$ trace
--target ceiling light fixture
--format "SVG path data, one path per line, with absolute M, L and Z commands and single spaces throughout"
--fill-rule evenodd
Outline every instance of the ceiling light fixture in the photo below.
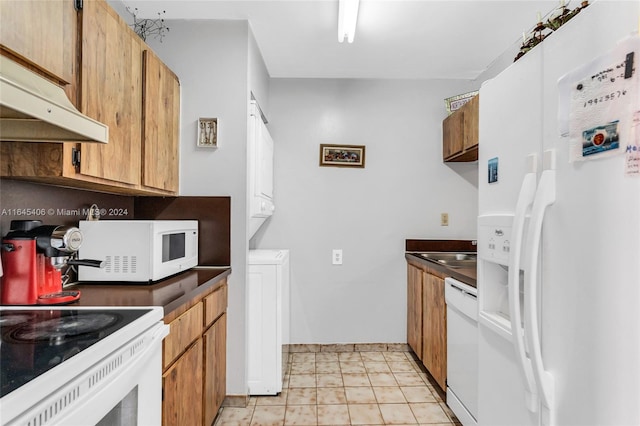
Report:
M 359 0 L 339 0 L 338 32 L 338 41 L 342 43 L 346 37 L 349 43 L 353 43 L 359 7 Z

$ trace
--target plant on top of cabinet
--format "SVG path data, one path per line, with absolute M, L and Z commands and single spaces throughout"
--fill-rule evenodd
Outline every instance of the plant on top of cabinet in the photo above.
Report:
M 162 17 L 167 11 L 157 12 L 158 17 L 157 19 L 143 18 L 138 18 L 138 8 L 132 8 L 127 5 L 126 10 L 133 16 L 133 22 L 130 26 L 143 41 L 146 41 L 149 36 L 153 36 L 161 42 L 165 35 L 171 30 L 165 23 Z

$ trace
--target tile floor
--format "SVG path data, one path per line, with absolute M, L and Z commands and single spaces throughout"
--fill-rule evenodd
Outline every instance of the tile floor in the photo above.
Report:
M 328 425 L 403 425 L 460 426 L 456 417 L 444 403 L 410 352 L 368 351 L 364 352 L 327 352 L 293 353 L 289 356 L 288 372 L 285 377 L 282 394 L 275 396 L 251 397 L 247 408 L 224 407 L 214 426 Z

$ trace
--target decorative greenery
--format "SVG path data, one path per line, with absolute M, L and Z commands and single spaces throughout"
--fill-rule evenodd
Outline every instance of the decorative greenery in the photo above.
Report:
M 153 36 L 161 42 L 163 38 L 170 29 L 169 27 L 165 26 L 164 20 L 161 16 L 166 13 L 166 11 L 158 12 L 158 19 L 144 19 L 138 18 L 138 8 L 131 9 L 131 8 L 127 6 L 127 11 L 133 16 L 134 22 L 131 27 L 142 40 L 146 41 L 149 36 Z
M 523 42 L 517 55 L 514 60 L 514 63 L 532 48 L 543 41 L 547 37 L 571 19 L 590 4 L 588 1 L 582 1 L 580 6 L 571 11 L 564 5 L 564 1 L 561 1 L 561 6 L 551 13 L 551 15 L 545 23 L 541 22 L 538 22 L 528 38 L 523 34 Z M 549 30 L 548 34 L 543 33 L 544 30 Z

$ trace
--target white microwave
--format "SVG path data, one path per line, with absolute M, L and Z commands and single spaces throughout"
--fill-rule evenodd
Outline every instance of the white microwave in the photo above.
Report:
M 198 222 L 194 220 L 100 220 L 98 221 L 80 221 L 79 228 L 83 236 L 83 241 L 79 250 L 79 258 L 104 260 L 104 267 L 100 268 L 80 266 L 78 272 L 79 281 L 143 282 L 156 281 L 192 268 L 198 264 Z

